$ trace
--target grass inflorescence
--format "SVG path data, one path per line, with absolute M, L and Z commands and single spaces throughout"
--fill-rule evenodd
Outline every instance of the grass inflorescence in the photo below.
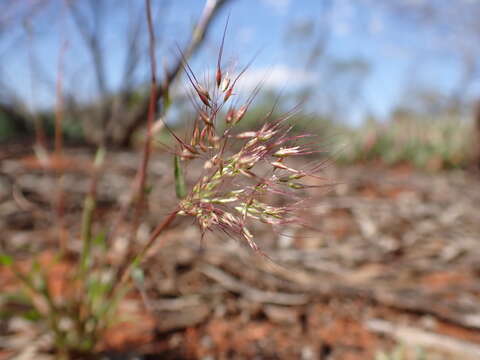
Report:
M 191 99 L 196 109 L 197 115 L 194 120 L 189 139 L 183 139 L 170 130 L 178 145 L 174 152 L 177 160 L 186 163 L 193 160 L 199 160 L 203 167 L 202 174 L 184 195 L 179 204 L 179 215 L 194 216 L 204 238 L 207 231 L 219 231 L 231 236 L 245 240 L 253 250 L 260 251 L 247 225 L 249 221 L 255 220 L 275 226 L 279 226 L 294 222 L 300 222 L 300 218 L 295 214 L 302 199 L 298 191 L 312 186 L 303 181 L 308 178 L 316 178 L 325 163 L 317 163 L 299 168 L 289 161 L 293 157 L 311 155 L 317 152 L 314 142 L 304 143 L 311 135 L 291 135 L 293 127 L 288 121 L 298 112 L 297 107 L 279 117 L 273 117 L 273 110 L 257 121 L 260 125 L 258 129 L 238 132 L 237 129 L 261 87 L 261 83 L 253 90 L 244 103 L 237 103 L 236 84 L 248 68 L 249 64 L 233 77 L 222 68 L 222 57 L 225 35 L 220 48 L 214 79 L 206 79 L 204 83 L 200 83 L 188 63 L 184 62 L 185 71 L 192 88 Z M 272 194 L 282 197 L 284 205 L 279 206 L 271 203 Z M 184 180 L 177 175 L 177 183 Z

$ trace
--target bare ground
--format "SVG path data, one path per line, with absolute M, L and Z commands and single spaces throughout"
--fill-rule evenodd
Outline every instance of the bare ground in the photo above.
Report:
M 373 359 L 380 350 L 388 351 L 398 344 L 404 344 L 405 359 L 414 358 L 416 352 L 423 348 L 427 359 L 480 359 L 480 202 L 479 181 L 475 175 L 460 171 L 431 174 L 416 172 L 407 166 L 392 168 L 371 165 L 327 168 L 324 175 L 338 184 L 325 191 L 311 189 L 307 194 L 312 204 L 302 215 L 313 226 L 305 228 L 290 226 L 273 232 L 262 226 L 254 229 L 260 245 L 274 261 L 268 261 L 232 240 L 212 235 L 206 243 L 204 251 L 200 251 L 198 230 L 186 218 L 177 222 L 151 254 L 144 267 L 147 281 L 141 295 L 132 295 L 122 303 L 121 311 L 130 315 L 128 320 L 111 329 L 104 339 L 104 347 L 129 358 L 139 354 L 146 359 Z M 33 157 L 17 157 L 10 154 L 2 159 L 0 170 L 0 248 L 21 258 L 32 252 L 48 262 L 57 247 L 55 222 L 50 210 L 57 183 L 55 171 L 43 171 Z M 79 220 L 82 198 L 88 187 L 88 153 L 77 148 L 67 160 L 57 164 L 65 174 L 63 183 L 66 193 L 66 221 L 70 234 L 68 245 L 72 252 L 78 251 Z M 124 198 L 137 165 L 136 154 L 117 152 L 109 155 L 107 170 L 100 183 L 97 219 L 109 221 Z M 153 191 L 150 196 L 150 214 L 140 228 L 138 237 L 140 242 L 173 205 L 172 186 L 170 160 L 160 155 L 151 165 Z M 30 326 L 14 317 L 5 317 L 0 323 L 0 359 L 24 355 L 23 359 L 33 358 L 41 349 L 41 343 L 32 342 Z M 0 286 L 7 290 L 16 287 L 6 271 L 0 271 Z M 110 255 L 114 258 L 124 245 L 120 236 L 116 249 Z M 58 269 L 56 277 L 61 277 L 62 270 Z

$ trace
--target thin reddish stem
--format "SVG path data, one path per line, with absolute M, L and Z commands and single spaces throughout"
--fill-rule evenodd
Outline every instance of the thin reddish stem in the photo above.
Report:
M 149 52 L 151 71 L 151 86 L 149 108 L 147 118 L 147 132 L 144 147 L 142 160 L 138 174 L 138 199 L 134 221 L 133 233 L 136 232 L 141 214 L 143 205 L 145 201 L 145 187 L 147 175 L 148 165 L 151 153 L 152 134 L 152 130 L 156 112 L 157 85 L 156 72 L 155 41 L 155 35 L 153 25 L 151 10 L 151 0 L 145 0 L 147 21 L 149 36 Z

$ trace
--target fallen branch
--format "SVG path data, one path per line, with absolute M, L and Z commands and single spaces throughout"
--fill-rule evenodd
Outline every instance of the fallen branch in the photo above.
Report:
M 430 332 L 409 326 L 398 325 L 384 320 L 376 319 L 370 319 L 365 322 L 366 327 L 374 332 L 385 334 L 393 338 L 397 341 L 412 346 L 419 346 L 433 349 L 439 351 L 455 354 L 455 358 L 458 359 L 458 356 L 467 357 L 473 359 L 480 359 L 480 346 L 472 343 L 456 339 L 443 335 Z
M 238 293 L 255 302 L 262 303 L 267 303 L 281 305 L 301 305 L 305 304 L 309 301 L 309 297 L 304 294 L 294 294 L 259 290 L 239 281 L 232 276 L 217 267 L 205 264 L 201 267 L 200 271 L 205 275 L 218 283 L 230 291 Z

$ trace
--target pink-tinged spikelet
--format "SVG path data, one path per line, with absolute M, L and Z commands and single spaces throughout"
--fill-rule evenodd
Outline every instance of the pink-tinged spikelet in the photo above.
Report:
M 243 68 L 233 80 L 222 70 L 222 58 L 226 27 L 225 27 L 213 81 L 205 82 L 215 86 L 209 88 L 200 84 L 185 60 L 184 67 L 189 81 L 193 87 L 192 101 L 198 113 L 190 140 L 184 140 L 173 134 L 180 146 L 179 156 L 183 160 L 200 159 L 203 163 L 203 173 L 187 194 L 180 202 L 180 215 L 195 217 L 203 235 L 208 231 L 220 231 L 230 236 L 242 239 L 255 250 L 260 251 L 247 225 L 253 220 L 276 226 L 300 221 L 297 215 L 299 206 L 303 201 L 297 192 L 310 186 L 300 181 L 310 177 L 322 179 L 316 175 L 322 168 L 321 164 L 298 169 L 289 159 L 295 156 L 308 155 L 316 152 L 299 141 L 307 135 L 288 135 L 293 128 L 286 123 L 297 111 L 296 109 L 276 119 L 272 119 L 272 111 L 263 121 L 263 125 L 257 130 L 235 133 L 235 127 L 243 119 L 261 86 L 255 89 L 244 104 L 237 106 L 227 103 L 232 100 L 237 81 L 248 68 Z M 269 193 L 284 197 L 283 205 L 279 206 L 269 203 Z M 218 127 L 220 120 L 223 125 Z

